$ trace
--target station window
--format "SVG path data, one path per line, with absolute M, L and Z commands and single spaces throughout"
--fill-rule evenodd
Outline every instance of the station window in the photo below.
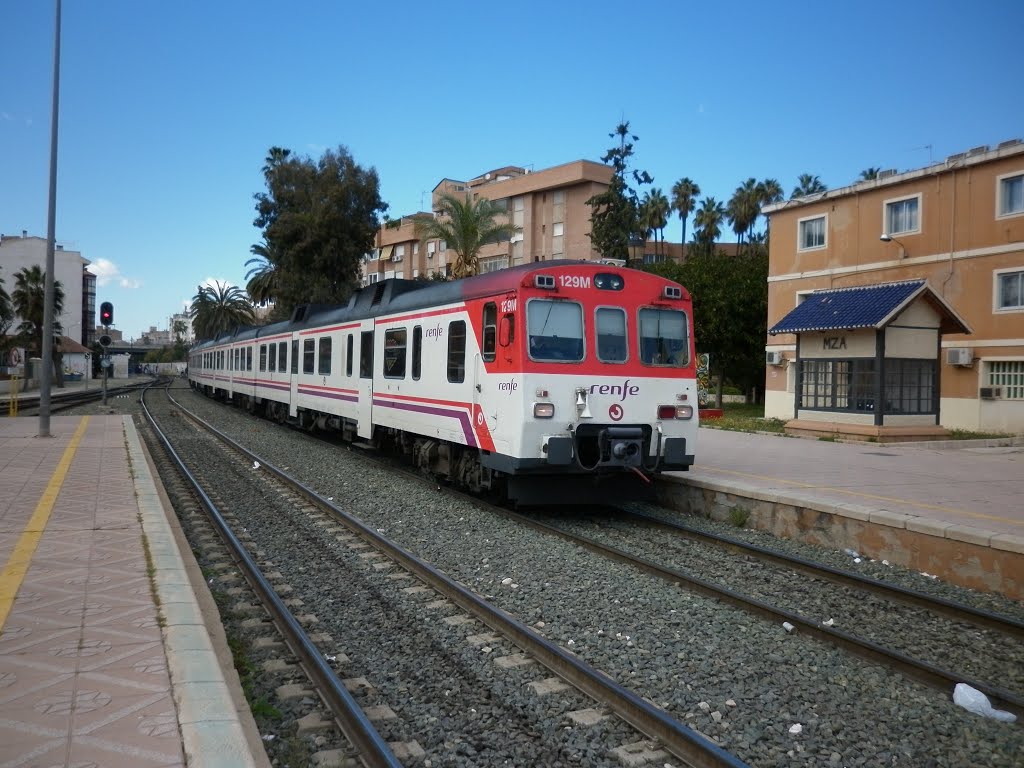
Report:
M 385 332 L 384 357 L 384 368 L 383 375 L 387 378 L 405 378 L 406 364 L 407 329 L 403 328 L 390 329 Z
M 313 374 L 315 370 L 315 343 L 313 339 L 305 339 L 303 345 L 303 374 Z
M 582 308 L 579 304 L 562 300 L 534 299 L 527 304 L 527 330 L 530 358 L 539 361 L 564 362 L 577 362 L 582 360 L 584 355 L 583 332 L 583 317 Z
M 920 194 L 909 197 L 885 202 L 885 233 L 890 235 L 909 234 L 920 232 Z
M 621 308 L 601 307 L 596 310 L 596 345 L 598 359 L 603 362 L 621 363 L 627 360 L 627 346 L 626 313 Z
M 466 335 L 466 325 L 464 320 L 450 322 L 448 331 L 447 380 L 452 383 L 462 383 L 465 379 Z
M 278 370 L 281 372 L 287 372 L 287 342 L 281 341 L 278 345 Z
M 798 226 L 799 228 L 798 250 L 810 250 L 824 248 L 826 245 L 826 222 L 827 220 L 825 216 L 819 216 L 799 220 Z
M 373 331 L 366 331 L 361 333 L 360 357 L 359 366 L 361 378 L 372 378 L 373 372 L 373 345 L 374 335 Z
M 997 217 L 1016 216 L 1024 214 L 1024 173 L 1018 172 L 999 177 L 997 194 L 998 202 Z
M 687 317 L 682 311 L 650 308 L 644 308 L 639 311 L 640 354 L 641 360 L 645 365 L 673 367 L 685 367 L 689 362 L 689 346 Z
M 494 361 L 496 356 L 497 314 L 497 306 L 495 302 L 487 302 L 483 309 L 483 340 L 482 357 L 484 361 L 490 362 Z
M 995 361 L 987 363 L 987 385 L 993 387 L 1000 387 L 1000 398 L 1008 400 L 1024 400 L 1024 360 L 1012 360 L 1008 361 Z
M 422 337 L 422 327 L 418 325 L 413 330 L 411 375 L 414 380 L 419 380 L 421 376 Z
M 995 272 L 996 288 L 996 298 L 995 307 L 996 311 L 1017 311 L 1024 310 L 1024 270 L 1008 270 Z
M 330 337 L 322 337 L 319 339 L 318 360 L 318 374 L 326 376 L 331 374 L 331 357 L 332 341 Z

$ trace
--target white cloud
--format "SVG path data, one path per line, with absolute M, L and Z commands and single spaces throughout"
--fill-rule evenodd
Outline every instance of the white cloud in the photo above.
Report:
M 107 259 L 100 258 L 90 263 L 89 270 L 97 276 L 97 286 L 104 286 L 114 283 L 122 288 L 129 289 L 137 289 L 143 286 L 142 280 L 128 277 L 122 274 L 116 264 Z

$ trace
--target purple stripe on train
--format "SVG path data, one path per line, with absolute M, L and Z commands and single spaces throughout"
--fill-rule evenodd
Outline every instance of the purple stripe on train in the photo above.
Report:
M 353 394 L 349 394 L 308 389 L 300 386 L 297 393 L 304 395 L 345 401 L 350 402 L 358 402 L 358 396 Z
M 477 447 L 478 445 L 473 432 L 469 417 L 464 411 L 418 405 L 413 403 L 395 402 L 375 399 L 372 404 L 376 407 L 385 407 L 400 410 L 410 411 L 458 419 L 462 426 L 467 445 L 471 447 Z

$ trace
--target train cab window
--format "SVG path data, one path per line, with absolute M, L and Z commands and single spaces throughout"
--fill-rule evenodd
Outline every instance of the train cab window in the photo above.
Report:
M 583 314 L 581 305 L 564 300 L 534 299 L 527 303 L 527 333 L 529 341 L 529 352 L 531 360 L 555 362 L 578 362 L 583 360 L 584 354 L 583 331 Z
M 298 372 L 299 345 L 298 340 L 292 340 L 291 345 L 291 374 L 297 374 Z
M 421 377 L 422 337 L 422 326 L 416 325 L 413 330 L 411 374 L 413 380 L 419 380 Z
M 639 309 L 640 354 L 641 360 L 645 365 L 672 367 L 685 367 L 689 361 L 689 348 L 688 327 L 686 315 L 682 311 L 648 308 Z
M 351 378 L 353 371 L 353 357 L 354 345 L 353 334 L 347 334 L 346 355 L 346 376 Z
M 319 339 L 318 360 L 318 374 L 326 376 L 331 374 L 331 357 L 332 341 L 330 337 L 322 337 Z
M 265 344 L 261 344 L 259 348 L 259 371 L 263 372 L 267 370 L 267 350 Z
M 359 367 L 361 378 L 372 378 L 373 364 L 373 347 L 374 333 L 370 331 L 361 332 L 360 355 Z
M 278 370 L 283 373 L 287 371 L 287 342 L 281 341 L 278 345 Z
M 483 334 L 482 359 L 487 362 L 491 362 L 495 360 L 496 356 L 497 338 L 497 305 L 493 302 L 487 302 L 483 309 Z
M 315 370 L 315 343 L 313 339 L 305 339 L 303 345 L 303 374 L 313 374 Z
M 466 321 L 454 321 L 449 324 L 448 335 L 447 380 L 451 383 L 462 383 L 465 379 L 466 337 Z
M 268 372 L 276 372 L 277 368 L 277 360 L 276 349 L 277 345 L 272 342 L 269 346 L 267 365 Z
M 596 310 L 595 320 L 597 357 L 601 362 L 620 363 L 627 361 L 627 346 L 626 315 L 623 309 L 616 307 L 601 307 Z
M 386 378 L 405 378 L 406 368 L 407 329 L 402 328 L 390 329 L 385 332 L 384 357 L 384 368 L 383 373 Z

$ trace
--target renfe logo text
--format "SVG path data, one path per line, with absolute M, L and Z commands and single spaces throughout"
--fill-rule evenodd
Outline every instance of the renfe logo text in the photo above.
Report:
M 432 328 L 426 328 L 424 332 L 426 338 L 439 338 L 443 335 L 443 331 L 442 327 L 439 323 L 436 327 Z
M 618 395 L 620 401 L 624 401 L 628 397 L 639 394 L 640 390 L 639 385 L 631 384 L 627 378 L 621 385 L 604 384 L 600 385 L 595 384 L 590 387 L 589 393 L 599 395 Z

